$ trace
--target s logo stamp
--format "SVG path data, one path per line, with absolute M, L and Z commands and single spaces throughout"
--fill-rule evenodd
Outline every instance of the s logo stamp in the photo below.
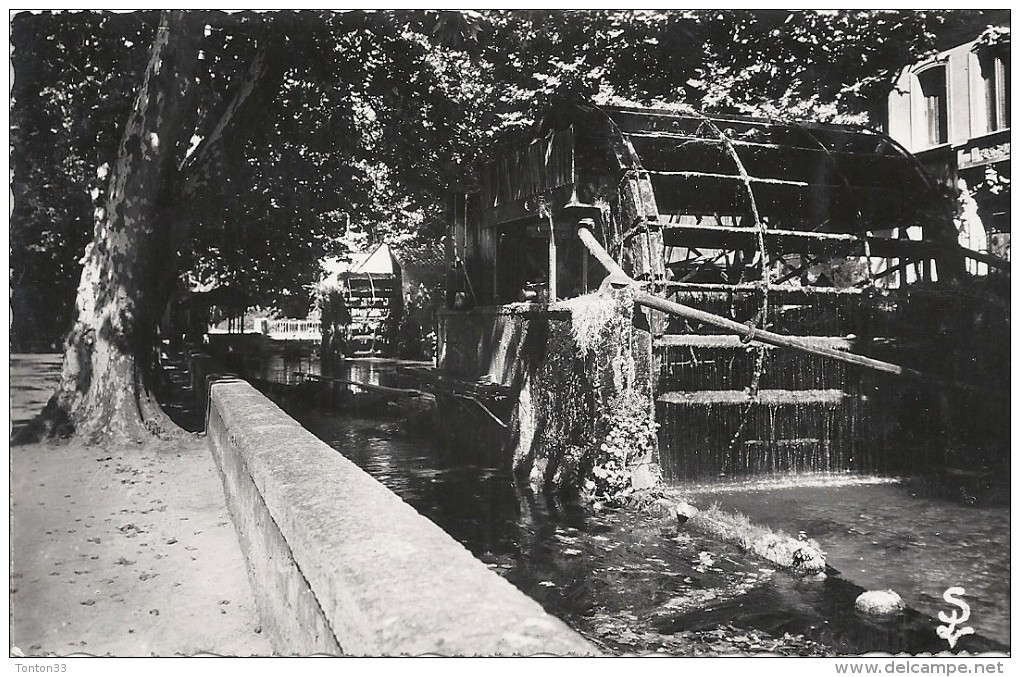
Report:
M 962 598 L 965 594 L 964 588 L 956 586 L 947 589 L 942 596 L 946 602 L 962 610 L 962 615 L 958 615 L 958 611 L 954 610 L 951 615 L 943 611 L 938 612 L 939 620 L 949 625 L 939 625 L 936 630 L 936 634 L 947 641 L 950 648 L 955 648 L 956 643 L 960 637 L 975 633 L 974 629 L 968 626 L 957 629 L 957 626 L 967 621 L 970 616 L 970 607 Z

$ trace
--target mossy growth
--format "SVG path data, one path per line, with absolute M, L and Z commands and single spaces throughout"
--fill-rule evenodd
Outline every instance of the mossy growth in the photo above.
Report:
M 639 464 L 649 465 L 656 448 L 657 440 L 653 406 L 647 387 L 642 388 L 638 382 L 633 342 L 634 287 L 610 290 L 605 289 L 566 301 L 560 304 L 571 312 L 571 332 L 579 357 L 585 363 L 584 371 L 593 386 L 595 410 L 595 434 L 588 444 L 585 456 L 579 465 L 582 494 L 597 506 L 621 506 L 629 502 L 634 494 L 634 468 Z
M 702 532 L 735 544 L 744 550 L 752 553 L 783 568 L 802 573 L 819 573 L 825 571 L 825 554 L 817 542 L 811 539 L 797 540 L 780 531 L 776 532 L 766 526 L 754 524 L 745 516 L 739 513 L 731 513 L 721 510 L 718 505 L 714 504 L 707 509 L 700 511 L 689 520 L 689 525 Z
M 551 490 L 575 493 L 580 490 L 586 472 L 591 442 L 598 436 L 597 421 L 591 414 L 601 408 L 600 394 L 585 360 L 578 356 L 568 321 L 561 317 L 538 316 L 519 320 L 527 325 L 523 332 L 524 339 L 518 352 L 518 359 L 522 367 L 519 379 L 519 391 L 511 419 L 511 447 L 513 451 L 513 468 L 516 475 L 524 479 L 536 490 Z
M 610 401 L 609 411 L 604 415 L 605 437 L 594 453 L 589 477 L 584 484 L 584 494 L 592 501 L 601 505 L 618 506 L 627 503 L 634 493 L 633 479 L 633 469 L 636 464 L 650 460 L 655 449 L 657 424 L 648 405 L 647 399 L 633 390 L 627 390 Z
M 614 320 L 619 323 L 622 315 L 618 299 L 611 295 L 598 292 L 592 292 L 564 302 L 560 304 L 571 312 L 571 329 L 573 337 L 582 358 L 592 354 L 605 347 L 607 340 L 607 334 L 613 330 Z

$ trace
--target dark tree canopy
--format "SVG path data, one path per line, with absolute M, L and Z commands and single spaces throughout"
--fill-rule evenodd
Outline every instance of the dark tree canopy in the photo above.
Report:
M 11 159 L 14 211 L 10 220 L 12 341 L 16 350 L 54 349 L 70 325 L 70 315 L 80 272 L 79 258 L 92 236 L 93 206 L 90 191 L 97 183 L 96 169 L 116 156 L 122 125 L 127 116 L 139 75 L 148 58 L 158 12 L 113 15 L 96 13 L 17 15 L 12 27 L 14 77 L 11 95 Z
M 707 110 L 883 124 L 880 115 L 897 70 L 934 49 L 939 33 L 984 19 L 979 11 L 575 10 L 449 12 L 356 10 L 343 12 L 250 12 L 19 13 L 11 20 L 14 78 L 11 115 L 14 210 L 11 220 L 12 343 L 15 350 L 51 348 L 70 327 L 86 244 L 104 248 L 106 210 L 119 196 L 109 194 L 107 183 L 131 171 L 124 155 L 153 135 L 174 139 L 174 148 L 151 148 L 161 158 L 150 200 L 159 216 L 142 218 L 161 245 L 143 303 L 154 316 L 175 289 L 231 285 L 261 305 L 290 304 L 314 281 L 319 258 L 378 240 L 439 239 L 444 192 L 453 187 L 471 187 L 473 166 L 511 132 L 528 127 L 548 103 L 560 99 L 692 105 Z M 174 83 L 153 80 L 158 97 L 173 99 L 165 117 L 178 128 L 124 131 L 132 108 L 166 104 L 137 97 L 144 77 L 158 78 L 160 60 L 188 67 L 187 77 Z M 171 42 L 155 53 L 157 25 L 173 27 Z M 144 319 L 139 346 L 154 336 L 151 318 Z

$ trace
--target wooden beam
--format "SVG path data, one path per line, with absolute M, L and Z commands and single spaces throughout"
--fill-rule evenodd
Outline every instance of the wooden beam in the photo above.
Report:
M 736 336 L 725 334 L 666 334 L 655 340 L 654 345 L 658 347 L 681 347 L 704 348 L 733 349 L 746 349 L 748 345 Z M 850 350 L 853 340 L 845 337 L 811 336 L 799 338 L 805 342 L 829 347 L 839 350 Z M 769 350 L 776 347 L 767 344 L 760 344 Z M 750 344 L 756 344 L 753 340 Z
M 854 288 L 822 287 L 804 287 L 799 286 L 772 286 L 769 291 L 770 295 L 775 295 L 783 303 L 811 303 L 813 299 L 819 296 L 860 295 L 862 290 Z M 727 295 L 737 293 L 762 293 L 762 283 L 742 283 L 734 284 L 712 283 L 685 283 L 677 281 L 664 281 L 657 284 L 672 291 L 707 292 L 713 292 Z
M 851 256 L 862 256 L 866 255 L 865 238 L 860 235 L 848 233 L 825 233 L 810 231 L 769 229 L 765 231 L 764 236 L 768 246 L 779 252 L 804 253 Z M 670 246 L 752 249 L 756 247 L 757 229 L 748 227 L 705 225 L 678 225 L 658 224 L 662 229 L 664 242 Z M 932 258 L 938 251 L 936 244 L 929 240 L 913 240 L 868 236 L 867 245 L 872 256 L 886 258 Z
M 878 155 L 870 154 L 860 151 L 844 151 L 829 149 L 827 153 L 823 149 L 812 146 L 802 145 L 786 145 L 775 143 L 759 142 L 736 138 L 730 138 L 730 142 L 735 146 L 740 147 L 817 155 L 823 154 L 842 159 L 849 158 L 869 161 L 875 158 L 880 162 L 885 160 L 905 166 L 914 166 L 903 156 L 898 154 L 894 155 Z M 634 131 L 623 130 L 624 135 L 636 139 L 652 139 L 675 140 L 681 144 L 696 144 L 710 146 L 717 146 L 723 144 L 719 138 L 700 136 L 670 131 Z
M 948 380 L 938 376 L 888 362 L 810 342 L 799 337 L 782 335 L 736 322 L 727 318 L 703 311 L 642 292 L 636 296 L 635 303 L 650 308 L 721 328 L 748 340 L 779 347 L 789 348 L 882 372 L 944 386 L 951 386 L 983 394 L 1008 397 L 1009 393 L 1003 393 L 968 383 Z
M 548 253 L 548 302 L 554 302 L 557 298 L 557 247 L 555 233 L 551 215 L 550 214 Z
M 948 381 L 940 377 L 899 365 L 850 352 L 810 343 L 798 337 L 778 334 L 711 313 L 678 303 L 641 291 L 635 298 L 635 303 L 648 308 L 717 327 L 748 340 L 796 350 L 829 358 L 874 370 L 942 385 L 951 385 L 980 392 L 987 392 L 983 388 L 964 383 Z M 617 281 L 637 285 L 637 281 L 628 278 L 586 228 L 580 227 L 577 235 L 614 277 L 622 278 Z
M 745 178 L 738 175 L 692 171 L 677 171 L 644 169 L 644 173 L 654 176 L 662 176 L 686 178 L 708 178 L 743 182 Z M 845 187 L 841 185 L 815 184 L 803 181 L 795 181 L 763 177 L 755 177 L 749 175 L 746 180 L 755 183 L 802 187 L 814 187 L 834 189 Z
M 622 278 L 626 281 L 632 281 L 623 270 L 601 245 L 590 231 L 588 226 L 594 226 L 594 221 L 587 219 L 583 219 L 579 224 L 577 234 L 579 238 L 593 256 L 607 271 L 610 275 Z

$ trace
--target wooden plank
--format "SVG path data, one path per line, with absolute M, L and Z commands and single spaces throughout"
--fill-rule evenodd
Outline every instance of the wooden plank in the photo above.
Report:
M 749 344 L 737 336 L 718 334 L 666 334 L 655 340 L 654 347 L 680 347 L 703 348 L 736 349 L 746 349 Z M 802 336 L 798 339 L 808 344 L 817 345 L 839 350 L 849 350 L 852 345 L 852 340 L 844 337 Z M 768 349 L 772 349 L 776 347 L 751 341 L 752 345 L 761 345 Z
M 743 405 L 753 403 L 775 406 L 782 405 L 798 405 L 813 404 L 834 405 L 840 403 L 847 395 L 839 389 L 820 389 L 816 390 L 759 390 L 756 395 L 752 395 L 745 390 L 674 391 L 662 393 L 656 398 L 657 402 L 676 405 L 690 406 L 707 405 Z
M 648 242 L 648 247 L 650 254 L 650 258 L 649 275 L 650 279 L 664 279 L 666 275 L 665 261 L 663 256 L 664 246 L 661 229 L 657 228 L 649 228 L 647 232 Z
M 864 256 L 866 252 L 864 238 L 853 234 L 771 229 L 765 232 L 766 245 L 773 252 L 796 252 L 845 256 Z M 663 241 L 666 246 L 748 249 L 757 247 L 757 229 L 750 227 L 740 227 L 705 225 L 681 225 L 663 227 Z M 932 258 L 939 250 L 933 241 L 868 237 L 867 242 L 871 256 L 887 257 Z

